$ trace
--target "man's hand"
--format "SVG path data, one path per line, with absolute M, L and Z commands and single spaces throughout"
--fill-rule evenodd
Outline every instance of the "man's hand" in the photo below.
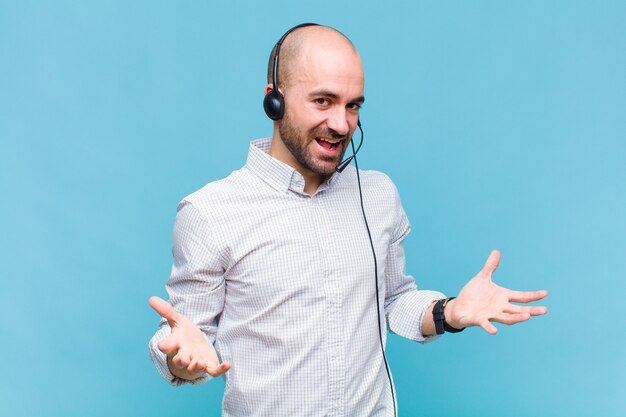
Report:
M 167 320 L 171 328 L 171 333 L 169 337 L 158 344 L 158 349 L 167 354 L 168 367 L 174 376 L 187 380 L 194 380 L 200 377 L 206 372 L 215 377 L 223 374 L 230 369 L 230 364 L 226 362 L 220 364 L 214 349 L 209 345 L 204 335 L 197 326 L 184 316 L 176 312 L 170 304 L 158 297 L 154 296 L 149 299 L 149 304 L 154 310 Z
M 513 291 L 494 284 L 491 278 L 499 263 L 500 259 L 499 251 L 493 250 L 481 271 L 463 287 L 457 298 L 449 301 L 445 308 L 444 314 L 447 322 L 454 328 L 462 328 L 472 326 L 479 326 L 491 334 L 497 334 L 497 328 L 490 322 L 497 322 L 509 325 L 528 320 L 532 316 L 542 315 L 547 312 L 547 308 L 543 306 L 522 306 L 511 304 L 511 302 L 526 303 L 542 299 L 549 294 L 545 290 L 530 292 Z

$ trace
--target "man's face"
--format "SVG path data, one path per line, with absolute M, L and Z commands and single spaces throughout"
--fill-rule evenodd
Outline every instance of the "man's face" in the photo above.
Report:
M 283 143 L 290 154 L 285 161 L 293 166 L 306 177 L 312 175 L 323 179 L 332 175 L 342 158 L 357 125 L 359 110 L 364 100 L 363 95 L 364 76 L 360 59 L 351 47 L 332 45 L 326 48 L 316 45 L 304 50 L 294 67 L 283 91 L 285 98 L 285 116 L 279 123 L 279 132 Z

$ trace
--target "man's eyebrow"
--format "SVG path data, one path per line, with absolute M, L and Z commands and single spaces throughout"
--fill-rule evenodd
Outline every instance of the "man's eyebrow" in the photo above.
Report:
M 360 96 L 351 101 L 351 102 L 356 103 L 360 105 L 361 105 L 365 102 L 365 98 L 364 96 Z
M 312 97 L 317 96 L 321 96 L 328 97 L 334 99 L 338 99 L 339 95 L 331 91 L 322 89 L 323 90 L 315 90 L 308 95 Z M 363 104 L 365 100 L 364 96 L 359 96 L 349 102 L 354 103 Z

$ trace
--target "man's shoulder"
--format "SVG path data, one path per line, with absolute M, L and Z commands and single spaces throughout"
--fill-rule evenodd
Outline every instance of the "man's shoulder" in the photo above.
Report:
M 397 188 L 393 180 L 386 173 L 375 170 L 367 170 L 359 169 L 359 173 L 362 192 L 366 203 L 373 207 L 377 207 L 383 212 L 391 212 L 395 211 L 402 206 L 401 199 Z M 343 182 L 343 186 L 349 189 L 353 189 L 354 185 L 357 181 L 356 175 L 356 169 L 351 167 L 350 171 L 346 170 L 348 175 Z
M 191 204 L 197 208 L 211 206 L 218 204 L 226 204 L 234 199 L 238 199 L 254 188 L 254 178 L 250 175 L 247 169 L 244 167 L 234 171 L 226 177 L 208 183 L 201 188 L 183 198 L 180 204 Z
M 381 171 L 373 170 L 359 170 L 360 175 L 361 175 L 365 178 L 367 178 L 374 182 L 378 184 L 390 186 L 394 186 L 393 182 L 389 176 L 385 173 Z
M 385 173 L 380 171 L 359 169 L 360 180 L 364 188 L 367 188 L 392 192 L 396 193 L 396 186 L 390 177 Z M 345 172 L 348 173 L 349 177 L 347 183 L 351 183 L 356 180 L 356 168 L 350 166 Z

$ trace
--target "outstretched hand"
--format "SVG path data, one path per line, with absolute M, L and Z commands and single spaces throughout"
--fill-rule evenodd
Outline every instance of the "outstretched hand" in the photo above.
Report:
M 510 302 L 526 303 L 542 299 L 549 294 L 545 290 L 529 292 L 514 291 L 497 285 L 491 279 L 493 272 L 497 269 L 500 259 L 500 251 L 493 250 L 481 271 L 463 287 L 457 298 L 450 301 L 445 308 L 445 319 L 453 328 L 462 328 L 472 326 L 479 326 L 491 334 L 497 334 L 497 328 L 490 322 L 497 322 L 509 325 L 528 320 L 533 316 L 542 315 L 547 312 L 547 308 L 543 306 L 519 306 Z
M 226 362 L 220 364 L 214 349 L 210 346 L 201 330 L 185 316 L 176 312 L 170 304 L 158 297 L 154 296 L 149 299 L 150 306 L 159 314 L 168 321 L 171 328 L 171 333 L 169 337 L 158 344 L 158 349 L 167 354 L 169 368 L 174 376 L 188 380 L 194 380 L 202 376 L 205 372 L 215 377 L 223 374 L 230 369 L 230 364 Z

